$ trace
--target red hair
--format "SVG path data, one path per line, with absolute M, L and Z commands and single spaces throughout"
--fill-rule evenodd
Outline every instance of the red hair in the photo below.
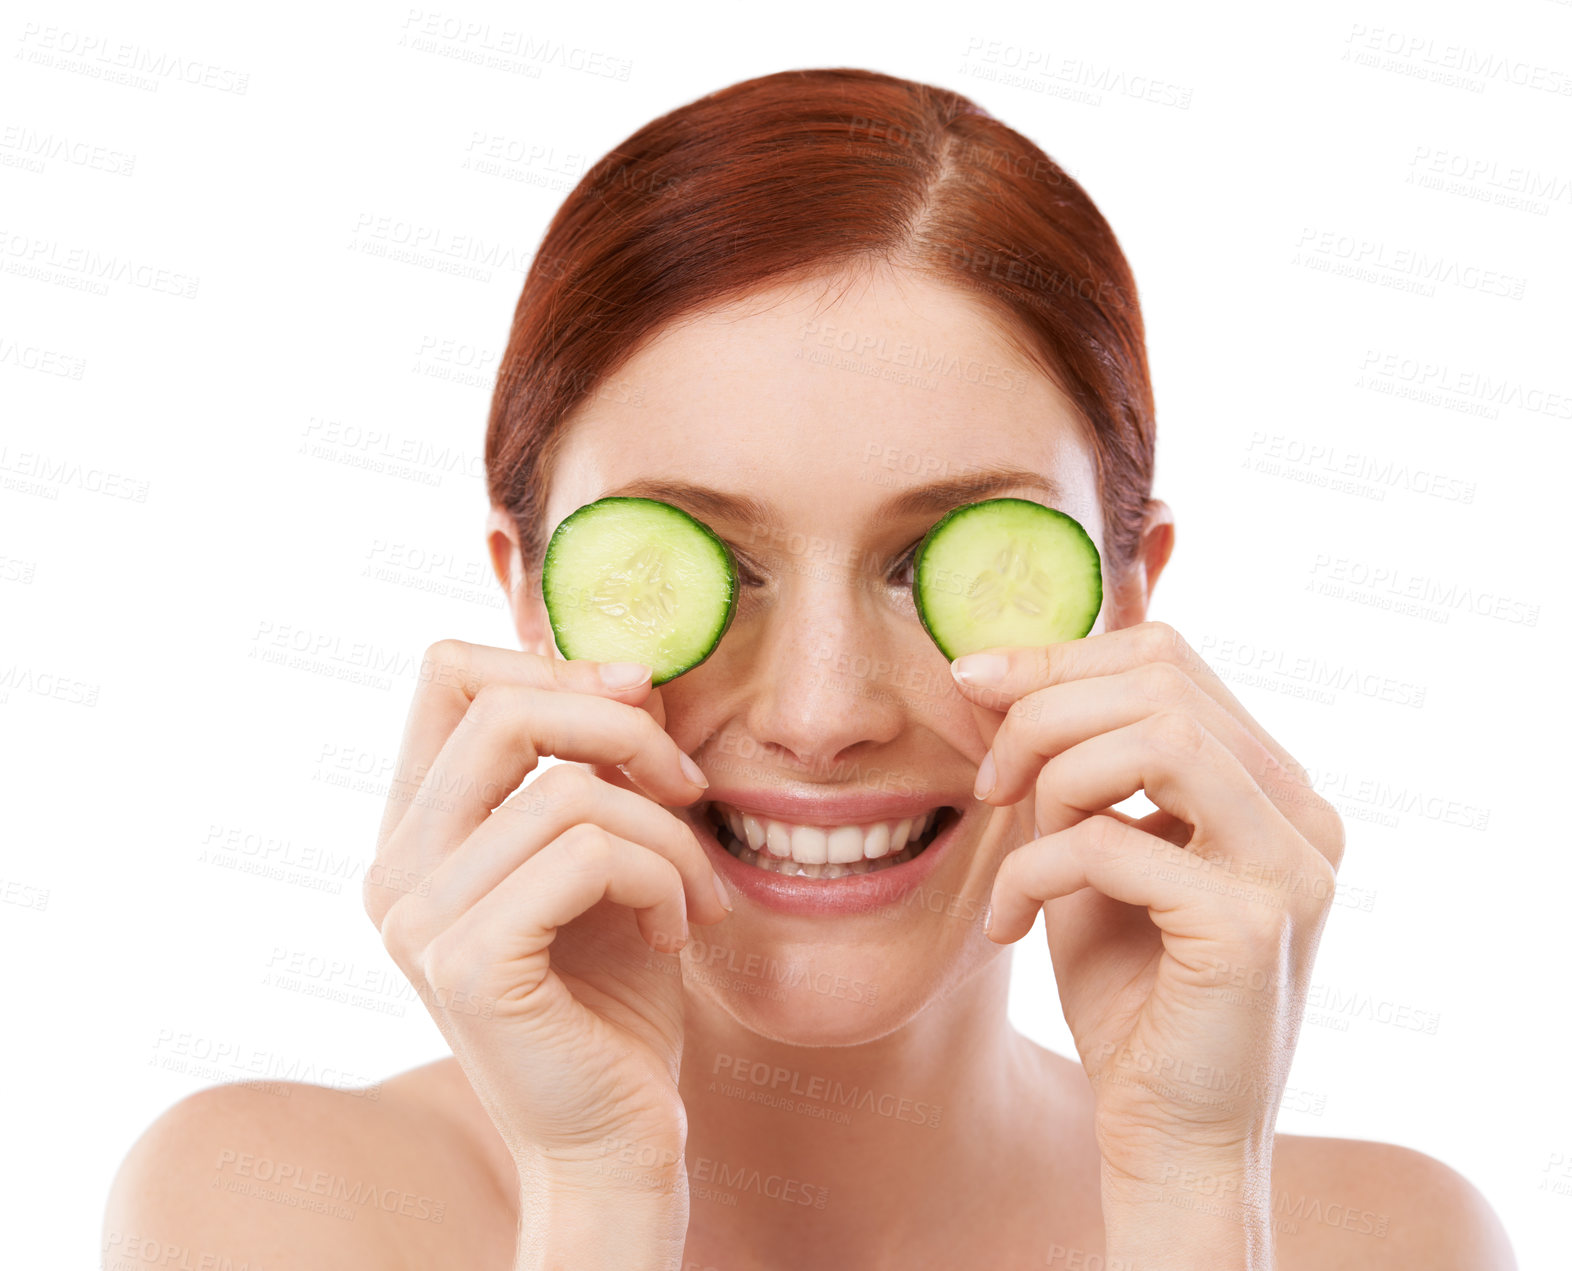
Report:
M 641 341 L 672 321 L 783 282 L 836 273 L 883 261 L 971 291 L 999 314 L 1001 327 L 1074 404 L 1093 444 L 1109 569 L 1115 575 L 1133 558 L 1150 494 L 1155 450 L 1155 421 L 1141 318 L 1132 274 L 1112 231 L 1084 190 L 1038 147 L 956 92 L 867 70 L 838 68 L 785 71 L 750 79 L 708 94 L 641 127 L 592 166 L 558 209 L 526 276 L 495 386 L 485 445 L 489 496 L 518 526 L 525 568 L 538 573 L 547 537 L 541 517 L 563 421 L 631 355 Z

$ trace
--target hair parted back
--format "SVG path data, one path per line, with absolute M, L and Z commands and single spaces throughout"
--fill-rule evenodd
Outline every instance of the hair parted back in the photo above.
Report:
M 1018 348 L 1066 394 L 1084 422 L 1095 454 L 1109 574 L 1118 574 L 1134 556 L 1152 487 L 1156 426 L 1141 316 L 1133 277 L 1114 234 L 1083 188 L 1036 145 L 953 91 L 861 68 L 787 70 L 740 82 L 699 98 L 642 126 L 589 169 L 556 212 L 526 275 L 493 393 L 484 449 L 490 501 L 513 517 L 530 577 L 537 577 L 550 529 L 541 523 L 555 455 L 569 413 L 602 388 L 640 343 L 674 321 L 784 282 L 842 273 L 883 262 L 968 290 L 992 309 Z

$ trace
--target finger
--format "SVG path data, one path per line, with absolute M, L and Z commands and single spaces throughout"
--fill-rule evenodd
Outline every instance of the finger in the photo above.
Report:
M 995 784 L 986 801 L 1008 804 L 1023 798 L 1046 760 L 1089 738 L 1167 711 L 1190 712 L 1230 751 L 1257 783 L 1269 773 L 1274 759 L 1242 723 L 1201 690 L 1187 674 L 1170 663 L 1149 663 L 1115 674 L 1074 680 L 1030 692 L 1010 706 L 990 746 Z
M 1166 662 L 1184 672 L 1202 690 L 1238 721 L 1286 772 L 1309 779 L 1303 768 L 1247 711 L 1212 668 L 1199 656 L 1175 629 L 1165 622 L 1150 621 L 1047 646 L 1003 646 L 971 654 L 952 662 L 952 672 L 963 693 L 976 703 L 1001 712 L 1028 692 L 1077 679 L 1116 674 L 1147 663 Z
M 1096 814 L 1050 835 L 1032 841 L 1011 852 L 1001 864 L 990 899 L 989 939 L 1001 944 L 1017 941 L 1031 929 L 1037 911 L 1047 902 L 1089 887 L 1121 903 L 1146 907 L 1153 923 L 1166 935 L 1241 943 L 1280 928 L 1286 916 L 1280 897 L 1269 888 L 1229 891 L 1218 864 L 1196 857 L 1110 815 Z
M 448 928 L 413 955 L 416 969 L 434 989 L 496 996 L 498 968 L 506 968 L 506 992 L 513 1003 L 527 999 L 549 972 L 548 950 L 558 930 L 604 900 L 635 910 L 639 932 L 653 951 L 678 952 L 688 940 L 681 879 L 674 864 L 644 847 L 593 825 L 580 825 L 558 837 L 521 865 Z M 411 947 L 402 945 L 406 958 Z
M 974 676 L 971 684 L 957 680 L 973 703 L 1008 712 L 998 731 L 1038 722 L 1053 724 L 1063 708 L 1074 714 L 1076 707 L 1041 693 L 1108 676 L 1126 676 L 1138 695 L 1148 697 L 1154 709 L 1190 709 L 1228 746 L 1287 820 L 1336 868 L 1345 854 L 1345 829 L 1334 805 L 1315 791 L 1308 772 L 1248 713 L 1213 671 L 1167 623 L 1152 622 L 1050 646 L 1016 646 L 984 651 L 1003 668 L 993 680 Z M 999 770 L 999 755 L 989 753 L 979 771 Z M 1017 770 L 1012 789 L 1026 789 Z M 966 670 L 971 655 L 952 664 Z
M 420 924 L 433 935 L 449 927 L 528 859 L 578 824 L 593 824 L 625 840 L 636 842 L 672 862 L 682 878 L 689 920 L 708 924 L 718 922 L 728 915 L 715 886 L 716 872 L 690 826 L 643 795 L 603 782 L 578 765 L 560 764 L 549 770 L 498 806 L 475 831 L 434 870 L 422 895 Z
M 390 878 L 427 877 L 535 768 L 542 753 L 563 759 L 619 766 L 658 802 L 687 803 L 698 797 L 704 788 L 683 773 L 684 754 L 646 711 L 609 699 L 494 682 L 482 687 L 434 760 L 403 820 L 376 858 Z
M 409 809 L 430 765 L 482 686 L 489 683 L 509 683 L 530 687 L 604 696 L 635 703 L 649 692 L 650 675 L 623 688 L 612 688 L 601 677 L 602 667 L 625 667 L 638 664 L 607 664 L 586 660 L 567 660 L 446 638 L 427 648 L 419 672 L 420 683 L 413 698 L 378 839 L 379 850 Z
M 1160 808 L 1140 818 L 1135 818 L 1114 808 L 1105 808 L 1098 814 L 1113 817 L 1124 823 L 1182 848 L 1186 846 L 1193 836 L 1193 827 Z
M 1193 715 L 1166 711 L 1077 743 L 1048 761 L 1037 777 L 1035 808 L 1037 834 L 1049 835 L 1143 790 L 1154 804 L 1195 829 L 1195 842 L 1206 845 L 1207 854 L 1240 862 L 1287 862 L 1299 851 L 1297 834 L 1236 759 Z

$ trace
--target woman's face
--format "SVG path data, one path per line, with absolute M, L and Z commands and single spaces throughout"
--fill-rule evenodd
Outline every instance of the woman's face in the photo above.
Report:
M 694 827 L 731 891 L 735 913 L 717 927 L 695 927 L 684 957 L 686 982 L 756 1033 L 797 1044 L 849 1044 L 884 1036 L 1002 952 L 982 934 L 982 917 L 1002 855 L 1034 836 L 1032 800 L 997 811 L 972 799 L 973 782 L 999 716 L 964 701 L 914 609 L 910 549 L 950 506 L 1006 494 L 1042 501 L 1077 518 L 1102 550 L 1103 531 L 1090 446 L 1064 395 L 1001 335 L 989 311 L 964 291 L 881 267 L 849 282 L 785 285 L 659 333 L 573 414 L 545 512 L 551 527 L 579 506 L 611 494 L 645 494 L 684 506 L 730 544 L 741 565 L 742 592 L 731 628 L 705 663 L 652 692 L 650 708 L 711 781 L 704 800 L 673 811 Z M 787 878 L 727 853 L 709 820 L 713 804 L 729 805 L 788 831 L 795 818 L 768 800 L 848 799 L 841 807 L 797 810 L 796 823 L 848 827 L 951 807 L 937 823 L 941 835 L 909 863 L 837 879 Z M 891 502 L 929 486 L 973 479 L 997 467 L 1037 476 L 939 493 L 932 504 Z M 521 589 L 519 624 L 528 646 L 548 631 L 536 587 Z M 716 492 L 708 499 L 672 489 L 679 484 Z M 628 786 L 618 769 L 596 768 L 598 775 Z

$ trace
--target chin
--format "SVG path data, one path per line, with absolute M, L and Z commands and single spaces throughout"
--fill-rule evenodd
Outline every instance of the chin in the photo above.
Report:
M 862 874 L 822 878 L 790 878 L 760 869 L 728 829 L 726 819 L 707 804 L 683 812 L 736 900 L 738 909 L 728 920 L 711 927 L 693 927 L 681 958 L 686 992 L 763 1039 L 797 1046 L 851 1046 L 873 1042 L 901 1029 L 930 1005 L 951 994 L 1003 951 L 984 936 L 980 928 L 987 895 L 971 896 L 976 887 L 965 865 L 980 846 L 990 807 L 956 802 L 936 809 L 925 832 L 920 827 L 906 851 L 879 863 L 890 867 Z
M 761 1038 L 788 1045 L 819 1047 L 852 1046 L 874 1042 L 902 1028 L 929 1006 L 962 986 L 978 968 L 1005 952 L 967 925 L 938 914 L 912 915 L 893 920 L 883 945 L 840 945 L 825 939 L 757 942 L 742 937 L 734 946 L 724 928 L 695 928 L 681 956 L 686 992 Z
M 701 997 L 752 1033 L 772 1042 L 807 1047 L 851 1046 L 876 1041 L 903 1026 L 925 1003 L 914 996 L 892 992 L 889 984 L 863 979 L 853 973 L 805 969 L 809 977 L 794 984 L 766 984 L 696 962 L 691 968 L 684 950 L 684 977 L 690 996 Z

